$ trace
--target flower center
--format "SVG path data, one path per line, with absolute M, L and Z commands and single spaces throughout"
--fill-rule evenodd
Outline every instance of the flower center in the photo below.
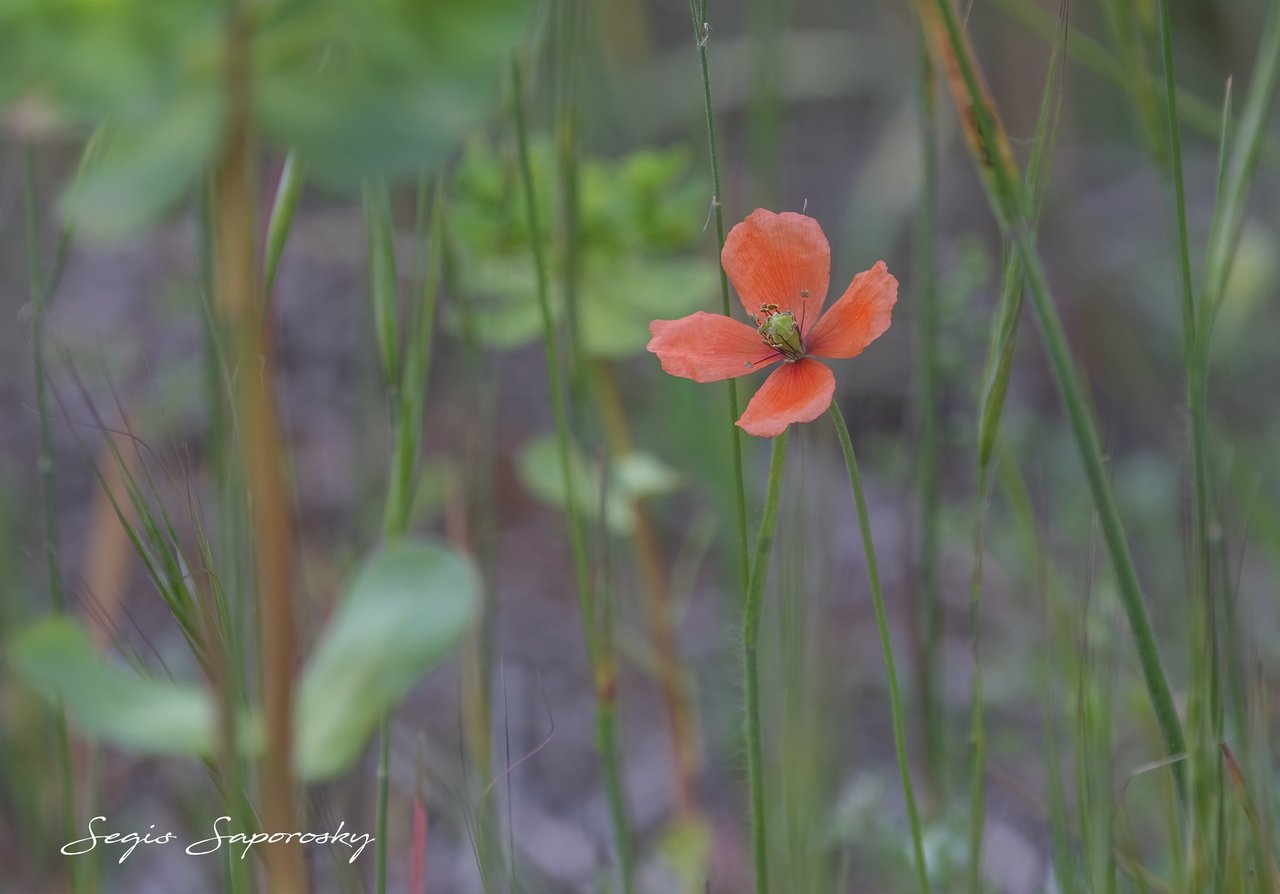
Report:
M 765 345 L 771 349 L 780 352 L 787 361 L 793 362 L 803 358 L 805 351 L 799 327 L 792 311 L 780 311 L 777 304 L 762 304 L 760 310 L 760 314 L 753 314 L 752 318 Z

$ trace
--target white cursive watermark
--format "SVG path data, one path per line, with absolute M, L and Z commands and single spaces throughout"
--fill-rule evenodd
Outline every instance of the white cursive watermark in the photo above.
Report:
M 185 854 L 199 856 L 215 853 L 225 845 L 229 851 L 238 850 L 240 859 L 246 859 L 254 845 L 283 843 L 293 841 L 306 845 L 311 844 L 346 847 L 353 850 L 347 862 L 352 864 L 375 838 L 369 834 L 344 831 L 345 823 L 341 821 L 333 832 L 234 832 L 229 829 L 230 816 L 220 816 L 213 823 L 213 836 L 190 844 L 185 849 Z M 153 823 L 146 832 L 101 832 L 95 829 L 96 824 L 106 824 L 106 816 L 95 816 L 88 823 L 88 836 L 68 843 L 61 848 L 61 854 L 68 856 L 77 856 L 90 853 L 101 844 L 125 847 L 117 862 L 121 864 L 141 845 L 168 845 L 178 840 L 178 836 L 171 831 L 160 834 L 153 833 L 156 827 Z

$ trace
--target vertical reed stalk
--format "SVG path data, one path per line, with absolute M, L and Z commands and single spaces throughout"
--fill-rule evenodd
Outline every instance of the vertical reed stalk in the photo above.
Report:
M 951 0 L 916 0 L 936 58 L 943 64 L 971 151 L 995 215 L 1022 262 L 1056 383 L 1066 408 L 1109 551 L 1151 702 L 1170 756 L 1185 752 L 1184 736 L 1108 476 L 1100 444 L 1071 355 L 1046 274 L 1037 252 L 1028 215 L 1028 202 L 1018 178 L 1012 155 Z M 1181 765 L 1171 766 L 1180 794 L 1185 792 Z
M 1219 687 L 1216 633 L 1214 629 L 1214 596 L 1211 585 L 1211 550 L 1209 536 L 1207 429 L 1204 396 L 1197 367 L 1198 339 L 1195 298 L 1191 266 L 1170 15 L 1167 0 L 1156 3 L 1159 21 L 1164 81 L 1167 152 L 1171 167 L 1175 202 L 1186 398 L 1189 413 L 1190 447 L 1193 485 L 1191 591 L 1192 667 L 1207 667 L 1207 676 L 1201 675 L 1191 690 L 1187 716 L 1192 751 L 1188 763 L 1191 780 L 1192 817 L 1189 827 L 1187 870 L 1195 887 L 1201 867 L 1202 848 L 1213 840 L 1207 829 L 1212 806 L 1223 783 L 1221 754 L 1216 745 L 1222 730 L 1215 728 L 1213 703 L 1217 700 Z
M 633 548 L 641 577 L 653 645 L 658 661 L 658 675 L 673 748 L 675 812 L 678 818 L 689 819 L 699 814 L 696 787 L 700 759 L 696 722 L 688 687 L 688 675 L 680 650 L 670 584 L 655 526 L 644 500 L 632 499 L 629 506 L 635 521 L 631 534 Z M 612 457 L 624 457 L 634 449 L 612 365 L 606 361 L 597 361 L 593 368 L 604 433 Z
M 36 178 L 31 148 L 25 143 L 22 149 L 24 183 L 24 207 L 28 262 L 29 290 L 32 308 L 32 340 L 37 408 L 39 449 L 38 466 L 42 508 L 43 546 L 49 599 L 53 613 L 62 613 L 66 608 L 61 568 L 61 556 L 56 499 L 56 479 L 49 411 L 49 393 L 45 352 L 45 318 L 49 296 L 42 270 L 37 212 Z M 62 818 L 65 832 L 73 832 L 80 827 L 77 817 L 76 798 L 76 777 L 71 748 L 71 738 L 65 713 L 60 706 L 55 712 L 55 748 L 59 769 Z M 91 871 L 78 860 L 74 860 L 70 869 L 72 888 L 77 893 L 87 890 Z
M 940 376 L 938 365 L 938 295 L 935 267 L 936 219 L 938 184 L 936 82 L 934 68 L 922 42 L 919 93 L 921 136 L 921 200 L 916 224 L 915 275 L 919 306 L 916 337 L 917 427 L 919 446 L 917 462 L 920 537 L 918 547 L 917 611 L 921 628 L 921 645 L 919 673 L 920 707 L 924 722 L 927 762 L 933 796 L 939 802 L 945 797 L 945 735 L 938 680 L 942 632 L 942 610 L 937 579 L 940 530 L 940 480 L 941 448 L 938 431 Z
M 545 358 L 555 426 L 561 476 L 565 485 L 565 509 L 579 599 L 579 609 L 588 660 L 594 676 L 597 719 L 597 745 L 606 778 L 615 843 L 624 894 L 631 894 L 634 888 L 630 838 L 622 785 L 621 756 L 614 719 L 616 690 L 616 662 L 611 650 L 613 637 L 601 637 L 599 608 L 590 574 L 585 533 L 576 494 L 569 420 L 562 391 L 563 383 L 554 321 L 551 310 L 545 254 L 529 152 L 521 68 L 518 60 L 513 59 L 511 73 L 521 180 L 536 271 L 538 304 L 542 323 Z
M 928 872 L 920 820 L 916 802 L 905 741 L 904 718 L 892 644 L 878 571 L 868 512 L 854 451 L 846 423 L 837 402 L 833 400 L 830 412 L 842 449 L 856 505 L 871 590 L 883 655 L 891 709 L 894 744 L 911 831 L 919 891 L 923 894 L 929 893 Z
M 213 202 L 215 240 L 214 277 L 216 307 L 231 331 L 237 371 L 235 406 L 248 491 L 256 563 L 262 691 L 265 714 L 265 750 L 259 778 L 263 831 L 275 832 L 297 831 L 297 796 L 292 761 L 292 698 L 297 649 L 295 618 L 295 543 L 285 471 L 284 449 L 273 388 L 274 357 L 271 336 L 261 308 L 262 298 L 253 238 L 258 223 L 254 207 L 255 155 L 251 116 L 250 11 L 242 2 L 231 9 L 227 45 L 228 114 L 225 141 L 214 175 Z M 263 848 L 270 890 L 279 894 L 302 894 L 307 886 L 300 845 L 290 841 Z
M 745 728 L 747 749 L 751 828 L 756 894 L 767 894 L 769 889 L 767 829 L 760 712 L 760 688 L 758 670 L 758 643 L 764 591 L 768 575 L 770 555 L 777 522 L 786 451 L 789 434 L 789 429 L 773 439 L 764 507 L 750 573 L 744 608 L 743 653 L 746 697 Z
M 998 439 L 1004 403 L 1011 375 L 1025 284 L 1021 261 L 1017 253 L 1009 253 L 1005 260 L 1000 296 L 992 327 L 980 401 L 978 425 L 978 468 L 969 615 L 971 634 L 972 675 L 970 701 L 970 734 L 971 749 L 969 791 L 970 797 L 968 883 L 970 894 L 981 894 L 981 858 L 985 827 L 986 761 L 986 732 L 983 682 L 981 610 L 986 513 L 991 477 L 991 466 Z M 1030 198 L 1032 227 L 1038 222 L 1048 177 L 1062 95 L 1062 77 L 1054 75 L 1067 41 L 1065 13 L 1049 60 L 1036 129 L 1025 180 Z
M 713 184 L 712 206 L 717 238 L 717 263 L 720 275 L 722 313 L 727 316 L 731 315 L 728 277 L 719 260 L 724 248 L 725 234 L 720 172 L 708 61 L 707 45 L 710 38 L 710 26 L 707 17 L 707 0 L 690 0 L 694 37 L 698 49 L 703 88 L 711 172 Z M 735 423 L 739 415 L 739 405 L 736 380 L 731 378 L 727 380 L 729 418 L 731 435 L 741 579 L 745 587 L 749 584 L 750 566 L 741 432 Z

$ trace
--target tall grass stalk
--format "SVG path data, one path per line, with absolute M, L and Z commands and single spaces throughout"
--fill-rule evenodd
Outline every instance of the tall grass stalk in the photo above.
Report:
M 22 149 L 24 214 L 27 246 L 29 291 L 32 309 L 32 340 L 38 423 L 39 454 L 38 465 L 42 510 L 44 560 L 50 604 L 55 614 L 66 610 L 57 510 L 55 468 L 49 410 L 49 390 L 47 378 L 45 322 L 50 289 L 57 281 L 52 278 L 46 287 L 41 258 L 37 206 L 36 178 L 31 147 L 25 143 Z M 76 779 L 71 750 L 71 737 L 64 710 L 60 707 L 55 710 L 54 726 L 55 750 L 59 773 L 63 831 L 70 833 L 79 828 L 76 803 Z M 70 869 L 72 889 L 77 894 L 86 890 L 90 876 L 89 868 L 76 859 Z
M 773 439 L 763 512 L 752 562 L 744 606 L 743 649 L 745 688 L 745 721 L 752 849 L 757 894 L 767 894 L 769 887 L 767 816 L 765 806 L 765 792 L 760 712 L 760 686 L 758 668 L 758 652 L 759 630 L 772 545 L 776 529 L 789 431 L 785 430 Z
M 1193 303 L 1194 326 L 1183 338 L 1188 347 L 1186 361 L 1188 410 L 1190 415 L 1194 496 L 1193 531 L 1195 551 L 1193 569 L 1197 605 L 1193 613 L 1193 661 L 1204 669 L 1188 712 L 1189 724 L 1194 722 L 1191 770 L 1193 780 L 1194 844 L 1188 850 L 1192 884 L 1209 883 L 1202 873 L 1214 871 L 1219 881 L 1224 851 L 1224 767 L 1219 743 L 1224 734 L 1220 631 L 1218 601 L 1230 598 L 1228 591 L 1214 592 L 1214 540 L 1220 537 L 1221 520 L 1216 501 L 1208 405 L 1210 357 L 1214 323 L 1229 277 L 1251 187 L 1280 75 L 1280 11 L 1273 8 L 1268 14 L 1250 86 L 1244 104 L 1237 134 L 1230 136 L 1229 102 L 1224 106 L 1218 191 L 1198 305 Z M 1172 80 L 1171 36 L 1167 12 L 1162 2 L 1162 35 L 1165 45 L 1167 82 Z M 1170 143 L 1176 145 L 1176 101 L 1169 99 Z M 1184 295 L 1193 291 L 1189 278 L 1184 280 Z
M 927 861 L 905 739 L 904 718 L 892 643 L 878 570 L 869 516 L 852 442 L 843 414 L 834 399 L 829 410 L 842 449 L 858 515 L 859 528 L 867 564 L 868 577 L 882 649 L 891 710 L 894 745 L 912 838 L 912 843 L 919 893 L 928 894 L 930 888 Z
M 922 644 L 919 674 L 920 700 L 930 784 L 935 801 L 942 802 L 946 789 L 945 721 L 939 691 L 939 670 L 942 639 L 942 611 L 938 575 L 941 511 L 941 446 L 938 421 L 940 386 L 938 327 L 939 300 L 935 265 L 937 225 L 938 172 L 936 75 L 925 45 L 921 46 L 919 106 L 921 137 L 921 197 L 916 224 L 915 287 L 919 304 L 916 337 L 916 422 L 919 441 L 917 476 L 919 495 L 919 527 L 917 595 Z
M 708 45 L 711 33 L 707 12 L 707 0 L 690 0 L 694 39 L 698 50 L 703 89 L 713 193 L 711 200 L 717 240 L 717 264 L 719 268 L 722 314 L 731 317 L 731 308 L 728 277 L 720 261 L 725 241 L 721 183 L 708 58 Z M 748 542 L 745 487 L 744 483 L 742 435 L 735 423 L 740 413 L 736 380 L 730 377 L 727 381 L 729 419 L 732 442 L 733 473 L 737 516 L 737 528 L 741 579 L 745 588 L 749 585 L 751 560 Z
M 1028 214 L 1028 206 L 1005 135 L 981 81 L 981 75 L 951 0 L 916 0 L 935 55 L 947 72 L 953 97 L 987 196 L 999 223 L 1021 259 L 1057 387 L 1064 402 L 1100 520 L 1103 537 L 1108 546 L 1148 692 L 1169 756 L 1185 753 L 1184 736 L 1105 465 L 1100 443 L 1071 355 L 1044 268 L 1037 251 Z M 1182 767 L 1175 763 L 1172 768 L 1179 791 L 1185 795 Z
M 467 521 L 466 536 L 480 572 L 482 592 L 479 618 L 463 649 L 462 664 L 463 722 L 468 759 L 482 785 L 493 775 L 493 672 L 497 650 L 498 585 L 496 493 L 498 429 L 495 372 L 479 342 L 472 294 L 458 285 L 454 260 L 451 254 L 444 194 L 436 196 L 437 225 L 444 250 L 440 272 L 445 293 L 453 298 L 458 314 L 467 373 L 467 399 L 475 409 L 460 435 L 461 454 L 468 459 L 462 465 L 463 504 Z M 507 872 L 509 885 L 515 885 L 507 864 L 514 855 L 503 858 L 497 799 L 485 796 L 476 807 L 477 861 L 486 892 L 493 890 L 488 878 Z
M 399 366 L 399 295 L 390 200 L 384 183 L 366 184 L 364 191 L 364 209 L 370 281 L 370 295 L 384 386 L 387 390 L 392 446 L 391 474 L 388 484 L 384 521 L 384 537 L 389 544 L 403 534 L 396 505 L 407 502 L 407 497 L 398 492 L 396 470 L 405 424 L 401 416 Z M 375 844 L 375 893 L 385 894 L 387 881 L 390 766 L 390 716 L 383 714 L 378 726 L 378 761 L 376 773 Z
M 1071 60 L 1088 70 L 1126 91 L 1131 89 L 1125 67 L 1115 59 L 1103 44 L 1074 26 L 1068 26 L 1066 50 Z M 1034 0 L 993 0 L 992 5 L 1028 31 L 1049 41 L 1054 41 L 1062 26 L 1061 17 L 1052 15 Z M 1215 104 L 1179 87 L 1177 93 L 1184 123 L 1204 136 L 1215 137 L 1219 131 L 1219 110 Z M 1274 147 L 1266 146 L 1268 162 L 1275 163 L 1280 160 L 1280 154 Z
M 273 389 L 274 356 L 270 333 L 262 309 L 261 281 L 254 249 L 255 215 L 255 144 L 252 131 L 251 44 L 251 11 L 246 3 L 236 3 L 229 12 L 226 64 L 228 111 L 223 148 L 214 173 L 213 188 L 215 305 L 231 332 L 238 372 L 235 409 L 248 490 L 260 608 L 260 657 L 265 718 L 265 748 L 259 780 L 262 827 L 273 831 L 298 829 L 297 791 L 292 762 L 293 687 L 297 652 L 295 611 L 296 579 L 294 531 L 289 509 L 291 499 L 285 484 L 284 448 Z M 301 847 L 292 841 L 264 848 L 264 860 L 272 890 L 281 894 L 302 894 L 307 887 Z
M 626 806 L 623 800 L 621 753 L 616 734 L 616 661 L 608 649 L 613 640 L 600 637 L 598 607 L 590 573 L 585 534 L 575 491 L 569 420 L 562 391 L 563 383 L 554 321 L 551 310 L 546 261 L 528 145 L 521 66 L 517 59 L 512 59 L 511 74 L 521 180 L 536 272 L 538 305 L 542 323 L 545 358 L 555 426 L 560 469 L 565 488 L 565 509 L 579 599 L 579 608 L 588 660 L 594 677 L 597 720 L 597 747 L 602 762 L 609 798 L 615 844 L 624 894 L 630 894 L 634 889 L 631 849 Z
M 556 126 L 562 218 L 561 239 L 565 268 L 563 278 L 574 370 L 571 376 L 571 398 L 577 395 L 586 381 L 592 384 L 603 432 L 611 456 L 618 460 L 633 451 L 632 437 L 611 362 L 604 360 L 589 361 L 582 353 L 577 307 L 581 273 L 579 235 L 580 73 L 586 27 L 587 6 L 580 0 L 559 0 L 556 11 L 559 52 L 557 56 L 558 92 Z M 634 521 L 630 535 L 640 577 L 653 647 L 658 659 L 658 678 L 673 748 L 673 796 L 677 815 L 685 819 L 697 814 L 696 780 L 699 761 L 699 745 L 671 603 L 670 584 L 655 525 L 643 499 L 631 499 L 628 504 Z M 574 407 L 580 415 L 584 408 Z
M 585 27 L 586 8 L 582 0 L 556 0 L 552 5 L 555 90 L 555 134 L 558 198 L 561 212 L 558 236 L 564 264 L 562 283 L 564 301 L 570 412 L 573 431 L 582 432 L 585 428 L 585 408 L 589 371 L 582 352 L 582 328 L 579 301 L 582 261 L 579 241 L 580 209 L 579 187 L 580 121 L 579 83 Z
M 1216 746 L 1222 735 L 1216 707 L 1220 692 L 1215 619 L 1215 600 L 1211 583 L 1211 548 L 1209 536 L 1208 451 L 1206 408 L 1199 386 L 1197 365 L 1198 339 L 1194 290 L 1192 279 L 1170 13 L 1167 0 L 1157 2 L 1162 53 L 1167 147 L 1174 192 L 1186 396 L 1190 420 L 1190 447 L 1193 484 L 1192 545 L 1190 587 L 1192 644 L 1190 666 L 1202 668 L 1208 673 L 1197 673 L 1187 712 L 1192 751 L 1190 757 L 1192 819 L 1187 857 L 1193 888 L 1200 886 L 1196 879 L 1204 864 L 1204 848 L 1208 847 L 1211 861 L 1218 835 L 1208 834 L 1215 813 L 1221 819 L 1223 771 L 1221 753 Z
M 382 350 L 395 350 L 394 358 L 382 357 L 392 377 L 388 384 L 390 433 L 392 442 L 383 527 L 384 540 L 390 545 L 408 532 L 418 480 L 419 462 L 437 298 L 443 234 L 439 224 L 440 202 L 435 203 L 436 218 L 430 229 L 428 254 L 420 301 L 413 303 L 407 319 L 401 319 L 393 221 L 388 195 L 383 184 L 373 184 L 367 192 L 366 212 L 370 254 L 370 284 L 375 320 L 387 329 L 379 343 Z M 378 784 L 376 863 L 375 886 L 378 894 L 385 892 L 390 734 L 388 717 L 384 717 L 380 725 Z M 401 346 L 400 331 L 406 332 Z
M 670 579 L 653 519 L 644 500 L 633 497 L 628 504 L 634 521 L 630 535 L 643 590 L 653 648 L 657 661 L 657 674 L 672 743 L 675 811 L 679 819 L 691 819 L 699 813 L 696 786 L 700 760 L 700 747 L 695 716 L 688 682 L 690 677 L 681 653 Z M 631 453 L 634 446 L 612 363 L 599 359 L 591 366 L 605 438 L 611 455 L 619 459 Z
M 781 0 L 750 0 L 746 5 L 746 17 L 752 51 L 751 82 L 747 95 L 747 141 L 751 178 L 751 194 L 753 202 L 769 208 L 775 205 L 784 130 L 782 97 L 785 74 L 782 46 L 787 27 L 787 12 L 789 5 Z
M 970 584 L 970 612 L 972 675 L 970 699 L 970 809 L 968 883 L 971 894 L 981 892 L 981 858 L 985 827 L 986 759 L 985 701 L 983 687 L 981 596 L 982 598 L 986 511 L 991 483 L 991 468 L 1013 365 L 1025 280 L 1018 253 L 1007 254 L 996 315 L 992 323 L 978 419 L 978 478 L 974 519 L 973 562 Z M 1062 93 L 1062 77 L 1057 74 L 1066 39 L 1066 20 L 1064 8 L 1059 36 L 1049 60 L 1025 181 L 1031 204 L 1032 227 L 1036 225 L 1042 208 L 1054 144 Z

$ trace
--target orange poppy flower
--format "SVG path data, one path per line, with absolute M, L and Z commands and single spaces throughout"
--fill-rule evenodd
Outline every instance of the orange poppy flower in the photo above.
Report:
M 848 358 L 856 356 L 890 327 L 892 310 L 897 299 L 898 283 L 882 260 L 855 277 L 842 296 L 823 314 L 830 276 L 830 245 L 816 220 L 801 214 L 757 209 L 728 233 L 722 254 L 722 264 L 755 326 L 718 314 L 698 312 L 677 320 L 654 320 L 648 350 L 658 355 L 665 372 L 704 383 L 745 375 L 781 361 L 752 398 L 736 425 L 759 437 L 777 437 L 793 422 L 810 422 L 829 408 L 836 386 L 832 369 L 812 358 Z

